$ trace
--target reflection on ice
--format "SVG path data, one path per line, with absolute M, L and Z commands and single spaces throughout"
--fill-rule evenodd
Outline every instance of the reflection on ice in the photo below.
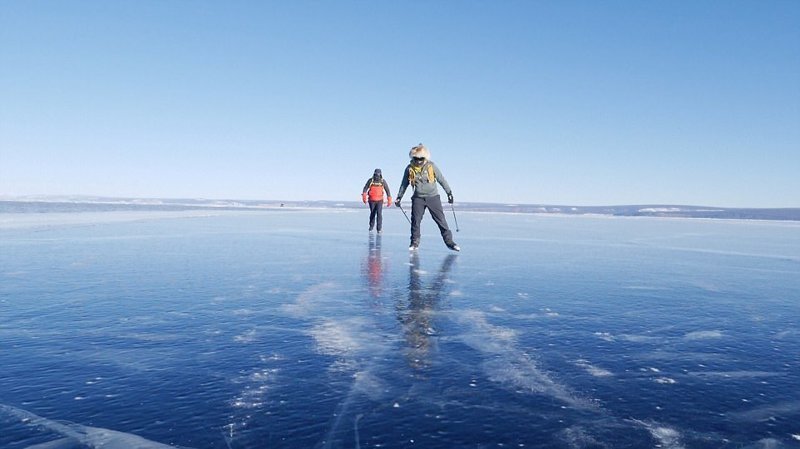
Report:
M 372 298 L 377 301 L 384 295 L 385 282 L 384 275 L 386 262 L 381 254 L 382 235 L 378 235 L 370 234 L 368 250 L 365 263 L 366 267 L 362 267 L 362 272 L 364 272 L 367 280 L 367 284 L 369 293 Z
M 436 334 L 433 319 L 436 313 L 448 275 L 455 261 L 457 256 L 453 254 L 447 256 L 443 261 L 435 277 L 427 285 L 423 281 L 424 271 L 420 270 L 419 254 L 413 253 L 409 267 L 408 295 L 406 301 L 398 301 L 395 306 L 398 320 L 402 327 L 403 333 L 407 346 L 405 350 L 407 360 L 410 366 L 416 369 L 422 369 L 428 366 L 430 362 L 428 358 L 433 341 L 431 337 Z

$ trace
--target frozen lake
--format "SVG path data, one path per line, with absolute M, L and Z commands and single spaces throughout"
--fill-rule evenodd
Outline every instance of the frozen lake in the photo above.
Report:
M 800 448 L 800 223 L 459 213 L 458 254 L 446 250 L 430 217 L 424 217 L 422 246 L 415 255 L 408 252 L 408 222 L 398 210 L 384 210 L 384 235 L 367 233 L 368 210 L 208 212 L 144 212 L 0 214 L 0 447 L 9 449 L 136 448 L 182 447 L 203 448 Z

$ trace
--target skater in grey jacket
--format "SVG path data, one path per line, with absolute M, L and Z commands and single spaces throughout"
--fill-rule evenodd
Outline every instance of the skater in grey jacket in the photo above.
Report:
M 424 145 L 420 144 L 411 149 L 409 155 L 411 161 L 405 170 L 395 203 L 399 208 L 403 196 L 409 185 L 415 189 L 412 198 L 411 231 L 410 251 L 418 248 L 421 236 L 420 225 L 426 208 L 430 211 L 432 218 L 438 226 L 444 242 L 449 249 L 460 252 L 458 245 L 453 241 L 452 234 L 446 221 L 438 189 L 437 181 L 447 193 L 448 203 L 453 204 L 452 190 L 440 170 L 430 159 L 430 152 Z

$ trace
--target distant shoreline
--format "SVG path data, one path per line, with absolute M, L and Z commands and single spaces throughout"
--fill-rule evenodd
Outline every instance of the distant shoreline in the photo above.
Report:
M 364 207 L 360 201 L 285 201 L 173 199 L 109 198 L 97 197 L 24 197 L 0 199 L 0 213 L 94 212 L 115 211 L 186 211 L 193 210 L 220 211 L 316 209 L 360 209 Z M 785 221 L 800 221 L 800 208 L 732 208 L 684 205 L 652 205 L 580 206 L 527 204 L 475 203 L 456 203 L 456 208 L 461 211 L 550 215 L 685 218 Z

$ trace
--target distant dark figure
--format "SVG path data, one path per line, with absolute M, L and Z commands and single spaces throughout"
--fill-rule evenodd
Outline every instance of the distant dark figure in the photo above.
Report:
M 453 241 L 452 234 L 446 221 L 438 189 L 437 182 L 443 187 L 447 195 L 448 201 L 451 205 L 454 200 L 450 187 L 440 170 L 430 159 L 430 152 L 420 143 L 411 149 L 409 155 L 411 161 L 404 171 L 402 182 L 397 195 L 395 204 L 399 207 L 403 196 L 409 185 L 413 186 L 411 222 L 411 236 L 409 250 L 415 250 L 419 247 L 421 234 L 420 225 L 426 208 L 430 210 L 432 218 L 438 226 L 444 242 L 449 249 L 460 252 L 459 246 Z
M 372 177 L 368 179 L 362 191 L 362 202 L 366 204 L 369 203 L 370 210 L 369 231 L 372 231 L 377 224 L 377 232 L 382 234 L 382 210 L 384 198 L 384 191 L 386 194 L 386 206 L 390 207 L 392 200 L 389 187 L 387 183 L 382 177 L 381 169 L 376 168 Z

